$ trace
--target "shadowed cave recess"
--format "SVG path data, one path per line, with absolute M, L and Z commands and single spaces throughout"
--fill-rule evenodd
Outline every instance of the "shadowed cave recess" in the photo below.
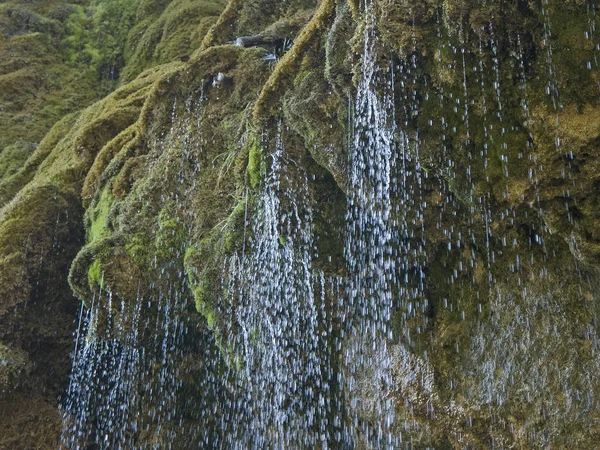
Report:
M 115 449 L 455 449 L 597 449 L 600 441 L 600 121 L 600 3 L 583 0 L 0 0 L 0 449 L 110 450 Z

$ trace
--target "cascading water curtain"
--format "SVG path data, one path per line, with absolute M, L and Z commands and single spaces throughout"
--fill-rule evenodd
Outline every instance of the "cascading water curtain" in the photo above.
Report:
M 63 427 L 61 439 L 61 448 L 70 449 L 88 448 L 91 443 L 95 443 L 99 448 L 133 448 L 131 437 L 137 430 L 136 410 L 139 399 L 136 395 L 135 385 L 139 380 L 139 371 L 143 356 L 138 347 L 139 334 L 138 329 L 141 303 L 137 304 L 133 311 L 127 313 L 123 304 L 119 311 L 122 315 L 116 328 L 124 333 L 125 339 L 121 341 L 114 336 L 112 310 L 112 297 L 109 293 L 107 298 L 108 310 L 104 316 L 97 300 L 88 310 L 82 306 L 80 321 L 77 334 L 70 385 L 63 407 Z
M 63 427 L 61 438 L 61 448 L 67 450 L 87 449 L 92 445 L 100 449 L 172 449 L 182 431 L 171 422 L 179 415 L 177 394 L 180 386 L 178 370 L 179 359 L 188 329 L 181 319 L 187 307 L 186 299 L 178 292 L 172 292 L 160 300 L 158 310 L 149 302 L 139 299 L 131 307 L 122 303 L 113 313 L 112 296 L 107 293 L 106 306 L 97 301 L 90 307 L 82 318 L 77 337 L 70 385 L 62 407 Z M 139 440 L 140 434 L 153 435 L 152 439 Z M 153 337 L 148 336 L 143 330 L 154 330 Z
M 488 38 L 478 37 L 471 47 L 459 45 L 438 15 L 436 63 L 459 71 L 457 90 L 451 91 L 441 78 L 435 82 L 417 66 L 420 55 L 383 63 L 384 45 L 378 38 L 373 0 L 364 0 L 364 45 L 357 95 L 349 100 L 347 195 L 344 252 L 346 268 L 333 275 L 319 271 L 318 215 L 309 168 L 281 124 L 261 142 L 266 170 L 260 189 L 246 196 L 243 249 L 224 260 L 220 297 L 209 329 L 194 316 L 186 322 L 186 282 L 173 281 L 178 287 L 129 304 L 114 305 L 110 293 L 103 293 L 82 316 L 75 351 L 71 384 L 63 409 L 64 427 L 61 443 L 64 449 L 197 448 L 259 449 L 400 449 L 426 446 L 409 440 L 427 435 L 437 424 L 462 446 L 462 433 L 488 426 L 492 446 L 517 446 L 501 434 L 528 434 L 522 440 L 552 447 L 552 427 L 588 426 L 600 407 L 595 396 L 600 351 L 595 296 L 586 285 L 577 264 L 551 279 L 547 268 L 550 257 L 544 240 L 552 237 L 539 202 L 518 208 L 508 205 L 509 145 L 523 145 L 523 167 L 535 159 L 533 141 L 527 127 L 530 119 L 528 67 L 520 36 L 516 36 L 514 58 L 523 117 L 509 118 L 502 56 L 496 24 L 487 25 Z M 553 114 L 561 110 L 548 1 L 543 1 L 543 32 L 548 80 L 545 92 Z M 534 417 L 544 410 L 544 428 L 519 431 L 502 422 L 517 404 L 527 406 Z M 175 125 L 157 152 L 177 154 L 173 141 L 203 138 L 185 127 L 178 138 Z M 195 407 L 193 439 L 178 442 L 183 424 Z M 582 297 L 591 310 L 583 319 L 570 310 Z M 185 341 L 189 323 L 195 323 L 207 335 Z M 542 167 L 536 161 L 528 173 L 535 192 Z M 182 398 L 180 377 L 203 379 L 189 382 Z M 178 159 L 177 178 L 184 184 L 183 159 Z M 195 364 L 202 366 L 203 378 L 188 369 Z M 590 36 L 595 29 L 595 12 L 590 11 Z M 560 351 L 566 364 L 559 366 L 553 353 Z M 467 167 L 461 167 L 463 152 L 469 154 Z M 495 138 L 498 155 L 491 150 Z M 433 243 L 426 249 L 426 235 Z
M 243 396 L 242 425 L 237 427 L 229 443 L 231 448 L 313 448 L 320 444 L 327 449 L 326 430 L 318 423 L 325 414 L 322 409 L 326 402 L 321 384 L 323 364 L 319 355 L 319 314 L 315 299 L 315 278 L 312 266 L 313 249 L 312 208 L 309 200 L 307 174 L 293 166 L 283 145 L 282 130 L 278 127 L 274 151 L 268 154 L 270 168 L 259 196 L 254 219 L 248 253 L 230 258 L 228 271 L 231 275 L 227 291 L 233 294 L 228 301 L 234 303 L 231 329 L 237 329 L 233 353 L 240 362 L 237 375 L 239 384 L 238 395 Z
M 392 336 L 389 323 L 392 306 L 392 286 L 395 281 L 395 265 L 392 256 L 392 190 L 391 185 L 392 165 L 396 155 L 393 118 L 393 78 L 386 80 L 376 62 L 376 38 L 373 4 L 369 1 L 365 4 L 364 45 L 362 76 L 356 96 L 353 124 L 354 134 L 349 150 L 349 168 L 347 226 L 345 253 L 348 270 L 348 297 L 346 307 L 344 364 L 345 368 L 345 392 L 348 397 L 349 413 L 345 434 L 346 445 L 354 446 L 356 439 L 367 441 L 376 448 L 397 448 L 397 443 L 390 428 L 394 420 L 394 404 L 387 394 L 392 384 L 388 343 Z M 360 396 L 367 390 L 376 395 L 368 405 Z M 375 418 L 371 424 L 361 420 L 366 417 Z M 380 87 L 384 94 L 376 92 Z M 365 382 L 374 386 L 364 386 Z

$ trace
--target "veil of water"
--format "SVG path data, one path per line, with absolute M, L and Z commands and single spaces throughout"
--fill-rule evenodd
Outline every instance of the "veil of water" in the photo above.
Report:
M 107 317 L 104 332 L 98 329 L 102 327 L 98 304 L 94 303 L 80 320 L 76 341 L 71 383 L 69 389 L 67 401 L 64 408 L 65 426 L 63 430 L 62 443 L 65 448 L 86 448 L 91 439 L 102 448 L 126 448 L 132 444 L 127 438 L 137 429 L 135 388 L 142 356 L 138 347 L 139 303 L 130 317 L 130 328 L 125 331 L 126 337 L 124 341 L 115 340 L 112 334 L 112 317 Z M 124 314 L 124 310 L 119 311 Z
M 322 377 L 318 343 L 319 316 L 312 260 L 313 247 L 311 205 L 308 201 L 306 173 L 294 170 L 284 148 L 281 131 L 277 132 L 273 151 L 268 154 L 270 169 L 259 197 L 248 253 L 234 256 L 229 262 L 232 276 L 229 285 L 235 323 L 231 326 L 238 331 L 231 352 L 236 360 L 239 380 L 245 400 L 246 428 L 233 446 L 237 448 L 285 448 L 290 446 L 315 445 L 321 440 L 318 419 L 323 416 L 324 395 L 319 386 Z
M 376 63 L 373 5 L 369 4 L 366 11 L 365 38 L 361 80 L 358 88 L 354 112 L 353 129 L 354 133 L 349 155 L 349 190 L 347 219 L 347 237 L 345 249 L 348 268 L 348 298 L 344 307 L 345 334 L 349 337 L 349 344 L 344 349 L 345 375 L 346 390 L 349 394 L 351 420 L 347 423 L 346 436 L 349 445 L 356 438 L 355 434 L 359 429 L 365 438 L 387 448 L 393 448 L 395 444 L 387 428 L 394 421 L 394 408 L 388 397 L 388 390 L 391 383 L 389 371 L 390 360 L 387 354 L 387 345 L 392 333 L 388 327 L 392 306 L 391 286 L 395 279 L 395 268 L 392 253 L 392 215 L 391 190 L 392 162 L 396 157 L 393 118 L 393 79 L 386 80 Z M 359 410 L 384 418 L 376 428 L 359 422 L 357 414 Z M 365 388 L 374 396 L 369 404 L 364 404 L 359 396 L 365 394 Z M 375 89 L 381 86 L 387 91 L 382 99 Z M 361 386 L 365 381 L 374 385 Z

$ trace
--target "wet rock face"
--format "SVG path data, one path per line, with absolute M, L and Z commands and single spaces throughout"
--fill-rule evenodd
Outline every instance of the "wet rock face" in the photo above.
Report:
M 2 389 L 6 390 L 16 385 L 19 375 L 23 374 L 26 375 L 30 370 L 30 362 L 27 354 L 23 351 L 19 349 L 13 350 L 6 346 L 2 346 L 1 351 L 0 363 L 1 371 L 0 379 L 2 384 Z
M 239 444 L 249 448 L 342 448 L 596 448 L 600 393 L 597 340 L 600 251 L 599 87 L 597 8 L 592 1 L 374 1 L 114 1 L 104 2 L 5 2 L 0 5 L 0 51 L 11 57 L 0 64 L 0 125 L 9 130 L 0 136 L 0 403 L 15 418 L 2 423 L 0 448 L 55 448 L 60 424 L 55 398 L 64 395 L 80 301 L 86 305 L 87 329 L 75 359 L 75 384 L 63 400 L 62 444 L 68 447 L 121 441 L 140 448 L 174 445 L 189 448 Z M 233 45 L 242 36 L 277 36 L 278 42 L 245 47 Z M 18 430 L 41 419 L 43 430 L 26 436 Z M 105 377 L 90 378 L 85 373 L 110 367 Z M 40 91 L 45 109 L 29 102 Z M 114 386 L 115 398 L 101 394 Z

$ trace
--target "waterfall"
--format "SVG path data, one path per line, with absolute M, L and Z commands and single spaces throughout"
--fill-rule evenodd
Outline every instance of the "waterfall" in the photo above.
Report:
M 196 301 L 206 320 L 189 313 L 191 291 L 179 272 L 166 277 L 148 296 L 118 303 L 108 289 L 82 310 L 75 346 L 71 383 L 63 405 L 62 448 L 83 449 L 93 444 L 102 449 L 216 448 L 231 449 L 403 449 L 488 445 L 497 449 L 535 443 L 550 448 L 561 428 L 582 427 L 599 412 L 594 375 L 600 368 L 595 290 L 571 255 L 578 242 L 562 243 L 545 220 L 539 184 L 546 168 L 536 160 L 536 146 L 528 127 L 544 113 L 534 109 L 533 83 L 544 85 L 542 96 L 557 119 L 562 107 L 548 0 L 542 1 L 543 74 L 548 80 L 529 80 L 526 44 L 521 35 L 510 36 L 510 63 L 516 86 L 506 86 L 501 30 L 493 19 L 474 34 L 471 43 L 450 34 L 437 11 L 429 24 L 437 38 L 432 64 L 439 66 L 438 79 L 432 80 L 420 64 L 419 54 L 398 58 L 379 35 L 374 1 L 364 0 L 362 31 L 364 40 L 355 93 L 348 94 L 346 203 L 341 202 L 338 268 L 322 268 L 326 255 L 318 255 L 320 206 L 315 199 L 315 174 L 332 168 L 309 166 L 319 159 L 304 148 L 280 118 L 259 135 L 260 171 L 257 183 L 247 183 L 236 194 L 235 212 L 244 211 L 243 236 L 230 250 L 216 251 L 218 281 L 206 283 L 212 299 Z M 181 197 L 196 195 L 196 182 L 185 179 L 187 159 L 195 162 L 194 177 L 198 176 L 200 164 L 190 148 L 207 144 L 211 135 L 192 131 L 190 113 L 178 126 L 175 102 L 171 128 L 158 153 L 172 153 L 174 177 L 188 189 L 169 194 L 176 208 Z M 210 241 L 234 213 L 221 222 L 188 238 Z M 541 416 L 548 429 L 512 415 L 515 403 L 521 413 Z M 595 6 L 589 3 L 587 41 L 595 32 Z M 244 159 L 243 150 L 225 155 L 230 168 Z M 551 259 L 558 254 L 568 262 L 550 274 Z M 221 82 L 202 88 L 201 103 L 206 101 Z M 444 71 L 459 73 L 452 84 L 444 80 Z M 160 273 L 180 266 L 168 260 Z M 596 66 L 597 45 L 587 67 Z M 178 139 L 187 153 L 179 159 Z M 184 242 L 176 257 L 195 242 Z
M 123 341 L 116 340 L 113 334 L 112 297 L 109 293 L 107 300 L 109 307 L 107 317 L 102 317 L 98 302 L 93 302 L 91 306 L 80 320 L 76 340 L 71 379 L 63 411 L 64 425 L 61 440 L 62 448 L 74 449 L 85 448 L 93 441 L 100 448 L 132 448 L 131 436 L 137 429 L 136 413 L 137 409 L 136 386 L 143 357 L 138 347 L 138 325 L 141 303 L 138 303 L 131 313 L 127 315 L 123 304 L 119 311 L 122 315 L 117 328 L 126 335 Z M 85 309 L 82 305 L 82 316 Z

